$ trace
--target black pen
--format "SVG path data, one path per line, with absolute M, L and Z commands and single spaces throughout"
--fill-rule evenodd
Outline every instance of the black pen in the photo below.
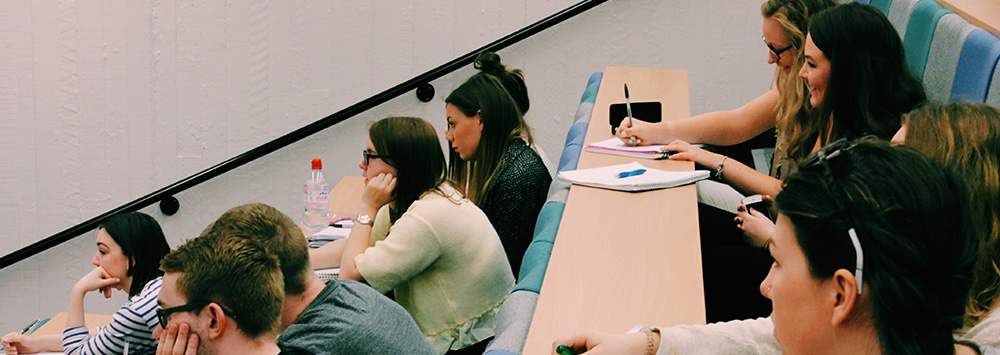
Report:
M 627 113 L 628 117 L 629 127 L 632 128 L 632 113 L 627 85 L 627 84 L 628 83 L 624 84 L 624 88 L 626 103 Z

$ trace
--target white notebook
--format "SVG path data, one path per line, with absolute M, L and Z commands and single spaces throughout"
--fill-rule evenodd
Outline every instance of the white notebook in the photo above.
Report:
M 330 226 L 306 238 L 308 242 L 318 241 L 331 241 L 341 239 L 348 237 L 351 231 L 351 228 L 345 228 Z
M 636 161 L 632 163 L 595 168 L 560 172 L 557 177 L 575 184 L 624 191 L 642 191 L 666 188 L 690 184 L 709 177 L 710 172 L 706 170 L 682 171 L 667 171 L 645 167 Z M 642 174 L 634 175 L 636 171 L 642 169 L 646 170 Z M 627 177 L 620 177 L 624 172 Z
M 627 156 L 636 158 L 651 159 L 661 159 L 668 158 L 673 152 L 665 150 L 665 145 L 632 146 L 626 146 L 619 138 L 611 138 L 606 140 L 590 144 L 586 146 L 587 151 L 599 153 Z

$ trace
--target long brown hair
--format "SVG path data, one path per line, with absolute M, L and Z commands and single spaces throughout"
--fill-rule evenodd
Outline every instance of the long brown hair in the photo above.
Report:
M 815 130 L 814 125 L 809 120 L 809 114 L 812 108 L 809 102 L 809 95 L 806 82 L 797 75 L 804 62 L 804 44 L 810 16 L 837 5 L 836 0 L 767 0 L 761 7 L 761 14 L 766 19 L 773 19 L 781 25 L 792 46 L 790 50 L 795 52 L 794 60 L 787 71 L 777 67 L 773 79 L 779 93 L 779 100 L 775 109 L 775 125 L 781 137 L 776 150 L 784 153 L 788 160 L 786 166 L 793 166 L 810 154 L 814 142 L 808 138 L 810 132 Z
M 847 3 L 819 13 L 810 20 L 809 34 L 816 46 L 830 62 L 830 70 L 823 101 L 812 113 L 817 124 L 822 124 L 818 137 L 821 145 L 842 138 L 854 138 L 871 134 L 884 139 L 890 138 L 899 129 L 901 116 L 923 102 L 926 98 L 922 83 L 910 73 L 906 64 L 903 43 L 893 26 L 883 13 L 874 6 L 857 3 Z
M 445 169 L 445 159 L 436 133 L 432 125 L 423 119 L 414 117 L 388 117 L 370 124 L 369 136 L 377 152 L 385 163 L 396 169 L 396 186 L 392 193 L 395 207 L 389 211 L 393 223 L 408 209 L 410 205 L 426 192 L 434 192 L 444 195 L 440 187 L 443 182 Z
M 445 100 L 447 104 L 451 104 L 460 110 L 464 115 L 472 117 L 479 113 L 483 126 L 482 136 L 473 159 L 464 162 L 452 148 L 448 165 L 448 178 L 474 203 L 479 205 L 499 167 L 510 143 L 520 138 L 529 144 L 533 143 L 532 135 L 514 100 L 497 78 L 483 71 L 474 75 L 450 94 Z
M 985 104 L 973 103 L 954 103 L 943 105 L 930 105 L 916 110 L 904 117 L 902 122 L 907 128 L 905 144 L 930 156 L 964 176 L 971 192 L 972 215 L 977 225 L 983 228 L 978 264 L 974 274 L 972 288 L 966 314 L 966 326 L 972 326 L 990 312 L 990 307 L 1000 295 L 1000 170 L 1000 110 Z

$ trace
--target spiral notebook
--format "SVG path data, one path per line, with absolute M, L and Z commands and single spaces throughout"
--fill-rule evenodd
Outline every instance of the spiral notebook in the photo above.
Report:
M 710 172 L 706 170 L 682 171 L 668 171 L 650 168 L 644 166 L 637 162 L 596 168 L 559 172 L 558 177 L 574 184 L 623 191 L 642 191 L 666 188 L 690 184 L 709 177 Z M 642 169 L 646 170 L 640 174 L 634 173 Z
M 626 156 L 635 158 L 652 159 L 663 159 L 667 158 L 675 152 L 665 150 L 666 145 L 630 146 L 626 146 L 619 138 L 611 138 L 606 140 L 590 144 L 586 146 L 586 150 L 592 152 Z

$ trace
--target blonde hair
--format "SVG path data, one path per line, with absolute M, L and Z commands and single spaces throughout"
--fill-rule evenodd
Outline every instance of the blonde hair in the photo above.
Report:
M 792 167 L 811 153 L 819 125 L 809 120 L 811 108 L 807 83 L 797 75 L 804 62 L 804 45 L 810 16 L 823 10 L 837 5 L 836 0 L 768 0 L 761 5 L 761 13 L 764 18 L 774 20 L 781 25 L 795 54 L 793 62 L 787 71 L 776 68 L 773 81 L 779 91 L 779 100 L 775 108 L 775 125 L 779 136 L 776 151 L 777 156 L 786 156 L 788 161 L 787 166 Z M 782 165 L 783 162 L 776 158 L 775 165 Z

